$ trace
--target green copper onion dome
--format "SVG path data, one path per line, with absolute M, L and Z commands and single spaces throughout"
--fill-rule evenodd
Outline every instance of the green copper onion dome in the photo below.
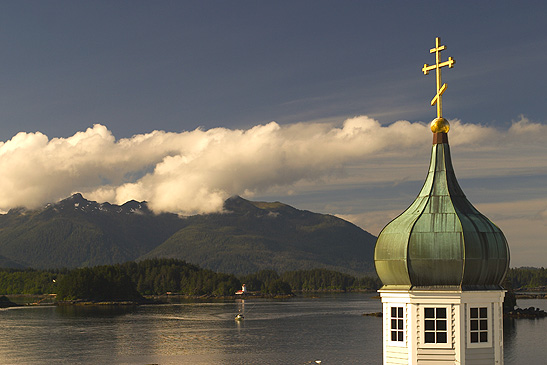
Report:
M 458 183 L 452 166 L 447 133 L 438 132 L 432 127 L 434 135 L 429 172 L 421 191 L 410 207 L 386 226 L 379 235 L 375 249 L 375 263 L 377 272 L 384 285 L 384 289 L 393 288 L 407 289 L 429 287 L 455 287 L 468 290 L 477 289 L 499 289 L 507 271 L 509 263 L 509 251 L 506 239 L 499 228 L 474 208 L 466 198 Z

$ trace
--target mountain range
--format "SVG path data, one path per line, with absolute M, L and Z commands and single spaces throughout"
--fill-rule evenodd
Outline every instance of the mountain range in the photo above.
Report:
M 68 268 L 118 263 L 156 257 L 176 258 L 219 272 L 239 274 L 248 274 L 263 269 L 273 269 L 279 272 L 302 269 L 325 268 L 355 275 L 374 273 L 373 254 L 376 237 L 356 226 L 335 216 L 299 210 L 283 203 L 254 202 L 235 196 L 225 200 L 223 212 L 182 217 L 171 213 L 154 214 L 144 202 L 130 201 L 122 205 L 117 205 L 86 200 L 80 193 L 74 195 L 57 203 L 33 210 L 18 208 L 0 216 L 0 267 L 48 269 L 53 268 Z

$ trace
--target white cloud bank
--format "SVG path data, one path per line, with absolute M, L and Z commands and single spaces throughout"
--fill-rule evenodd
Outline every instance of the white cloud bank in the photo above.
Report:
M 313 123 L 282 125 L 273 122 L 244 130 L 234 130 L 222 128 L 175 133 L 158 131 L 117 140 L 105 126 L 98 124 L 71 137 L 50 139 L 42 133 L 19 133 L 10 140 L 0 143 L 0 210 L 21 206 L 32 208 L 68 197 L 71 193 L 80 192 L 89 199 L 120 204 L 132 199 L 148 201 L 152 210 L 189 214 L 219 211 L 225 198 L 235 194 L 250 196 L 281 188 L 288 190 L 296 184 L 307 183 L 320 184 L 325 181 L 343 181 L 350 178 L 352 168 L 358 165 L 362 171 L 366 171 L 367 163 L 383 169 L 369 178 L 396 180 L 393 171 L 405 178 L 405 170 L 415 165 L 415 156 L 430 148 L 431 135 L 428 125 L 401 121 L 384 126 L 365 115 L 345 120 L 341 125 Z M 547 126 L 521 118 L 507 130 L 502 131 L 489 127 L 451 121 L 450 144 L 470 153 L 474 161 L 463 165 L 463 171 L 476 169 L 483 173 L 511 169 L 547 169 L 546 154 Z M 489 160 L 487 168 L 476 166 L 481 157 Z M 418 175 L 422 175 L 425 169 L 421 168 Z M 426 163 L 420 158 L 419 165 Z

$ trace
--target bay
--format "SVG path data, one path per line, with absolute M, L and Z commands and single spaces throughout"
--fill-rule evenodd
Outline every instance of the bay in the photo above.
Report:
M 310 364 L 320 360 L 322 364 L 381 364 L 382 357 L 381 318 L 365 316 L 361 314 L 381 311 L 381 302 L 370 293 L 348 293 L 302 296 L 285 300 L 266 300 L 258 299 L 241 301 L 198 302 L 130 307 L 89 306 L 43 307 L 19 307 L 0 311 L 0 364 Z M 505 364 L 543 363 L 547 346 L 546 319 L 516 320 L 506 319 L 504 324 Z M 545 300 L 519 300 L 519 307 L 535 306 L 546 310 Z M 239 322 L 233 318 L 242 308 L 246 318 Z

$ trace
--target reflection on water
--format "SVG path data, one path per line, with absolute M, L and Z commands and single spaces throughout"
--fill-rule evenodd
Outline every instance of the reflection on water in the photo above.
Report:
M 72 318 L 89 317 L 113 317 L 128 314 L 135 311 L 138 307 L 137 305 L 103 305 L 99 306 L 87 305 L 64 305 L 55 307 L 55 310 L 58 315 L 62 317 Z
M 240 323 L 233 319 L 242 304 L 236 302 L 204 303 L 187 303 L 166 305 L 131 307 L 62 307 L 25 308 L 0 311 L 0 319 L 4 325 L 0 328 L 0 364 L 76 363 L 159 364 L 250 364 L 301 364 L 319 359 L 326 363 L 362 363 L 365 357 L 369 364 L 381 363 L 381 319 L 373 317 L 363 317 L 361 313 L 380 310 L 380 301 L 364 294 L 323 296 L 319 299 L 303 297 L 289 300 L 270 301 L 262 300 L 245 301 L 245 320 Z
M 382 359 L 381 318 L 361 316 L 366 312 L 381 311 L 381 303 L 370 294 L 346 294 L 324 295 L 319 298 L 303 297 L 277 301 L 259 300 L 248 300 L 244 302 L 188 303 L 132 307 L 107 306 L 103 307 L 28 307 L 0 311 L 0 364 L 41 364 L 45 363 L 68 364 L 95 364 L 99 363 L 138 364 L 302 364 L 320 360 L 325 364 L 380 364 Z M 545 349 L 545 319 L 539 320 L 508 320 L 505 324 L 505 350 L 506 364 L 542 363 L 541 352 L 535 349 Z M 539 303 L 519 301 L 520 307 L 535 306 L 540 307 Z M 243 321 L 233 320 L 240 309 L 246 314 Z
M 546 363 L 547 336 L 547 318 L 529 319 L 524 319 L 504 318 L 504 356 L 506 364 L 542 364 Z M 517 303 L 519 307 L 523 308 L 534 307 L 547 310 L 547 300 L 543 299 L 519 299 Z

